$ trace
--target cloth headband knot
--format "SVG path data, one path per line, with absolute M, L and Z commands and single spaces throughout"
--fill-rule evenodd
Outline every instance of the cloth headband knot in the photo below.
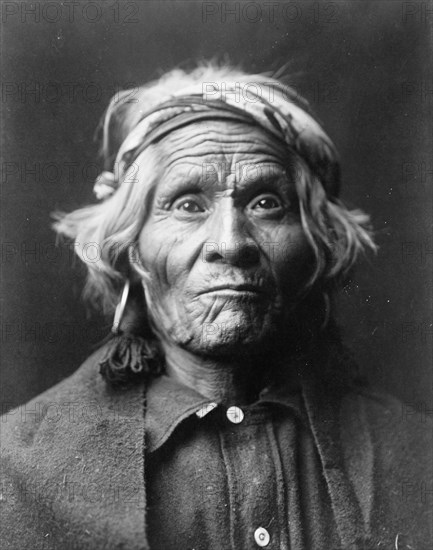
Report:
M 315 118 L 309 113 L 306 105 L 300 105 L 300 101 L 293 90 L 273 83 L 266 83 L 269 99 L 264 98 L 260 92 L 266 84 L 256 84 L 257 91 L 248 90 L 249 99 L 241 98 L 236 89 L 240 83 L 226 83 L 224 91 L 203 91 L 202 85 L 184 89 L 145 113 L 120 146 L 114 165 L 116 169 L 117 178 L 113 172 L 105 171 L 98 176 L 94 186 L 94 193 L 98 199 L 105 199 L 112 195 L 119 186 L 132 163 L 146 148 L 174 130 L 200 120 L 217 120 L 238 121 L 253 125 L 258 125 L 285 143 L 287 147 L 301 157 L 320 180 L 328 196 L 338 196 L 340 185 L 340 168 L 338 154 L 334 145 Z

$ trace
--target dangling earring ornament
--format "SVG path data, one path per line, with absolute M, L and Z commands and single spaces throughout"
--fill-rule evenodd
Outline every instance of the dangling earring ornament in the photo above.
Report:
M 130 287 L 130 283 L 129 279 L 127 279 L 124 286 L 122 293 L 121 299 L 116 307 L 115 312 L 112 328 L 111 330 L 113 334 L 118 335 L 119 331 L 120 324 L 126 305 L 128 298 Z
M 162 364 L 160 360 L 159 349 L 156 342 L 151 340 L 145 339 L 132 333 L 121 332 L 120 327 L 128 300 L 130 288 L 130 282 L 128 279 L 125 283 L 120 300 L 116 308 L 112 327 L 111 331 L 113 335 L 106 345 L 105 353 L 99 363 L 101 375 L 113 386 L 124 386 L 137 380 L 138 379 L 147 381 L 150 377 L 159 375 L 162 371 Z

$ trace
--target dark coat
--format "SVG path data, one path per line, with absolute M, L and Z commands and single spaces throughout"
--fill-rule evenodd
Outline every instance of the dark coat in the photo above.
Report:
M 145 389 L 140 384 L 126 390 L 109 389 L 97 371 L 102 349 L 88 359 L 72 376 L 1 419 L 2 489 L 1 548 L 19 550 L 123 549 L 146 550 L 146 492 L 144 480 L 144 431 Z M 424 550 L 433 549 L 432 494 L 432 426 L 430 421 L 390 397 L 361 389 L 330 392 L 316 382 L 304 380 L 303 397 L 321 460 L 341 540 L 341 549 L 387 549 L 402 548 Z M 324 550 L 332 550 L 324 540 Z

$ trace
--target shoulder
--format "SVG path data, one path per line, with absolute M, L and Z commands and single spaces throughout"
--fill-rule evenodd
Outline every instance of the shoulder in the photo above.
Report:
M 53 422 L 65 413 L 64 409 L 67 404 L 82 404 L 96 400 L 101 397 L 104 391 L 103 385 L 99 379 L 98 363 L 104 352 L 104 347 L 101 347 L 84 361 L 82 365 L 70 376 L 27 402 L 7 412 L 0 417 L 0 421 L 3 443 L 7 440 L 9 435 L 23 439 L 32 438 L 44 420 Z
M 417 411 L 410 403 L 406 403 L 386 393 L 370 389 L 362 389 L 358 391 L 348 393 L 341 402 L 340 419 L 342 438 L 343 442 L 348 449 L 353 448 L 360 438 L 364 440 L 364 446 L 368 444 L 375 456 L 376 465 L 380 467 L 383 472 L 390 471 L 394 472 L 405 470 L 406 475 L 413 475 L 417 473 L 424 476 L 430 475 L 433 463 L 433 422 L 431 414 L 425 407 Z
M 0 427 L 2 442 L 2 456 L 38 449 L 43 454 L 48 453 L 56 443 L 60 446 L 58 453 L 73 440 L 84 440 L 97 430 L 101 430 L 103 426 L 111 425 L 115 426 L 136 421 L 141 414 L 140 409 L 143 388 L 138 384 L 133 387 L 122 389 L 111 388 L 100 374 L 100 362 L 106 354 L 106 346 L 102 346 L 84 361 L 82 365 L 69 377 L 26 403 L 15 408 L 0 417 Z
M 363 510 L 379 540 L 386 538 L 385 532 L 393 534 L 394 540 L 397 532 L 410 537 L 410 540 L 418 541 L 419 548 L 430 547 L 433 536 L 431 528 L 433 519 L 432 497 L 433 493 L 433 425 L 431 416 L 425 410 L 417 411 L 410 405 L 382 392 L 365 389 L 348 393 L 342 400 L 340 411 L 340 427 L 345 463 L 350 478 L 355 488 Z
M 340 432 L 346 469 L 355 489 L 365 517 L 377 541 L 389 541 L 390 546 L 400 535 L 401 539 L 412 541 L 408 547 L 419 548 L 431 547 L 433 536 L 432 528 L 433 514 L 432 500 L 433 490 L 433 425 L 431 416 L 425 410 L 417 411 L 408 403 L 403 402 L 388 394 L 371 389 L 360 389 L 348 393 L 342 398 L 340 410 Z
M 362 424 L 369 432 L 373 443 L 377 445 L 389 445 L 396 448 L 406 447 L 410 444 L 416 447 L 425 446 L 427 451 L 432 447 L 433 439 L 433 422 L 432 411 L 427 410 L 424 405 L 419 411 L 415 409 L 414 404 L 402 401 L 384 392 L 369 388 L 361 389 L 347 393 L 341 401 L 340 418 L 342 426 L 353 433 L 353 428 Z M 410 454 L 411 450 L 407 447 L 406 451 Z

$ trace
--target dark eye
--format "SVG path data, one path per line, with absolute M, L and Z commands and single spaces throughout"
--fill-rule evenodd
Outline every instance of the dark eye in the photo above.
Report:
M 173 206 L 176 210 L 186 213 L 193 213 L 204 212 L 204 208 L 200 203 L 200 201 L 195 200 L 192 198 L 185 198 L 185 197 L 176 201 Z
M 265 197 L 267 198 L 263 198 L 256 202 L 253 208 L 258 209 L 266 209 L 266 210 L 278 208 L 281 206 L 279 202 L 273 197 Z
M 255 214 L 262 215 L 274 215 L 283 212 L 283 206 L 282 202 L 279 197 L 273 194 L 263 194 L 256 198 L 250 202 L 250 207 L 254 212 Z

